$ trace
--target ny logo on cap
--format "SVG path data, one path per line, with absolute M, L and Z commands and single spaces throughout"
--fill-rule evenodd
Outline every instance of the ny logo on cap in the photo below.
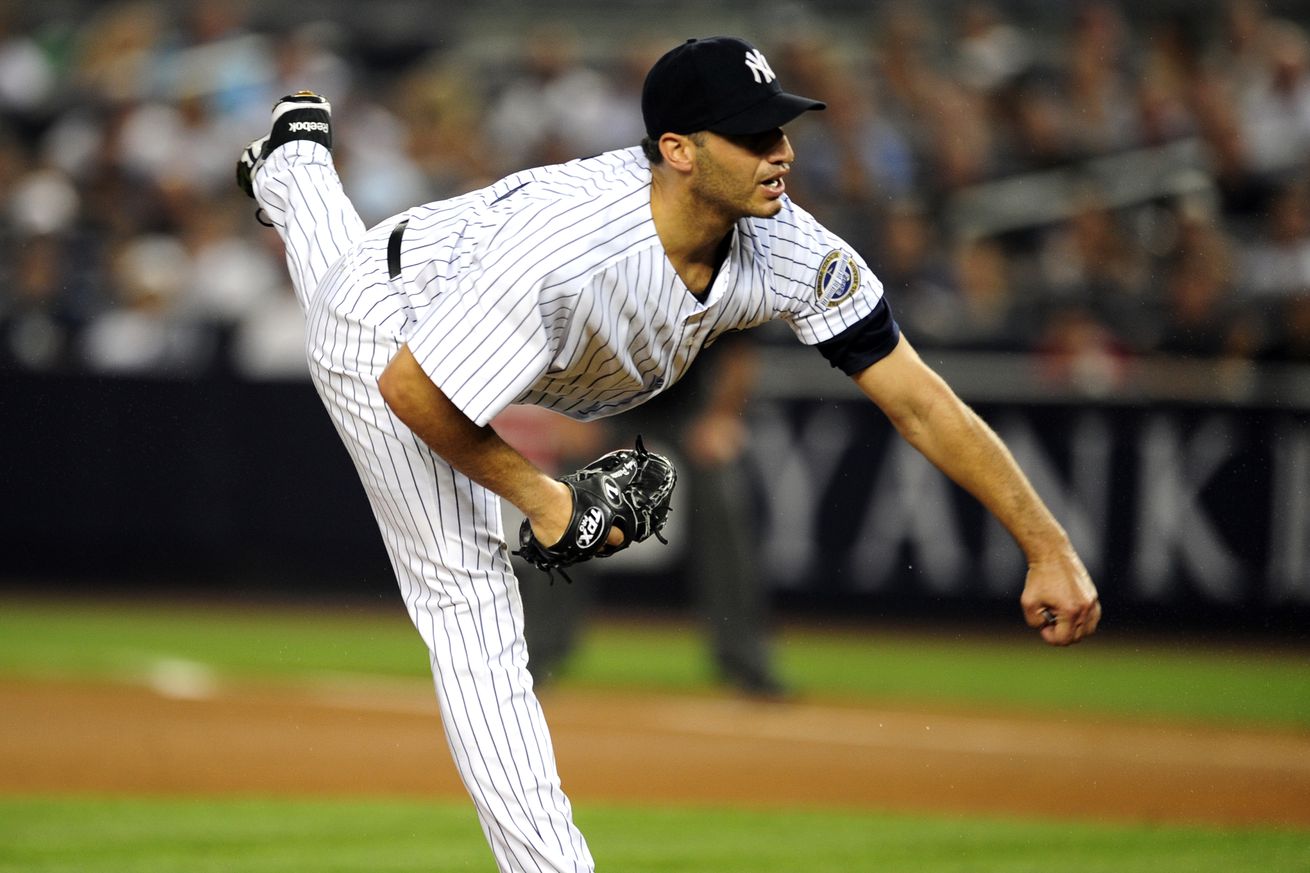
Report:
M 768 83 L 773 81 L 776 77 L 764 56 L 759 50 L 747 51 L 745 57 L 746 66 L 750 69 L 756 83 Z

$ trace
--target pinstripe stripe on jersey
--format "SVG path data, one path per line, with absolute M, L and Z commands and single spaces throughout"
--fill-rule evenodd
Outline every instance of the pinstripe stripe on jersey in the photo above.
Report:
M 832 337 L 870 312 L 882 289 L 862 261 L 860 293 L 831 310 L 818 300 L 815 285 L 818 266 L 830 251 L 851 249 L 788 199 L 777 218 L 741 220 L 725 264 L 703 305 L 688 293 L 661 249 L 649 210 L 649 170 L 638 150 L 625 150 L 559 166 L 538 168 L 511 176 L 465 201 L 467 226 L 459 239 L 461 274 L 444 288 L 424 287 L 424 296 L 439 295 L 406 339 L 425 371 L 466 414 L 482 425 L 511 402 L 535 403 L 581 419 L 611 414 L 641 402 L 677 381 L 700 350 L 725 330 L 753 327 L 778 317 L 787 320 L 802 341 L 812 344 Z M 439 219 L 418 231 L 420 238 L 447 232 Z M 495 202 L 512 190 L 515 196 Z

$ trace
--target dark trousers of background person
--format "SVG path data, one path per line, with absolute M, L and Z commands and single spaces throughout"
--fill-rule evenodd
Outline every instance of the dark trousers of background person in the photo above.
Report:
M 774 673 L 771 653 L 768 592 L 761 571 L 758 544 L 752 534 L 752 502 L 742 459 L 720 465 L 692 465 L 690 480 L 692 523 L 688 525 L 691 553 L 688 569 L 696 600 L 697 609 L 721 680 L 751 695 L 781 694 L 782 688 Z
M 689 536 L 686 569 L 695 606 L 720 681 L 752 696 L 777 696 L 785 691 L 774 673 L 770 640 L 768 592 L 760 572 L 758 551 L 751 535 L 751 499 L 741 459 L 727 464 L 707 466 L 686 464 L 677 488 L 687 491 L 681 502 L 682 511 L 689 513 L 688 523 L 680 527 Z M 595 597 L 594 586 L 601 581 L 596 567 L 582 564 L 570 569 L 571 584 L 557 577 L 552 584 L 543 573 L 514 557 L 524 609 L 530 671 L 538 684 L 552 682 L 566 669 L 566 661 L 580 642 L 583 619 Z M 507 517 L 507 531 L 516 532 L 518 528 Z

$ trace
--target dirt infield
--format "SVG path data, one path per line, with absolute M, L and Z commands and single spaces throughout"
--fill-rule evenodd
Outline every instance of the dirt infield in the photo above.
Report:
M 771 807 L 822 805 L 905 811 L 981 812 L 1131 821 L 1310 826 L 1310 736 L 1302 733 L 1065 720 L 983 714 L 914 712 L 811 702 L 762 703 L 723 696 L 665 696 L 554 690 L 543 696 L 566 785 L 575 802 L 726 802 Z M 461 795 L 461 789 L 442 740 L 434 699 L 426 683 L 186 688 L 0 681 L 0 792 L 94 791 L 99 792 Z

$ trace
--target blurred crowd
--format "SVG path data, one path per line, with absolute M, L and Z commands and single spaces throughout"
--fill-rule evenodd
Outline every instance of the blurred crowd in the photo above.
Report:
M 830 103 L 788 128 L 799 157 L 788 187 L 795 199 L 857 247 L 886 286 L 897 318 L 920 347 L 1037 352 L 1054 370 L 1106 370 L 1135 357 L 1157 355 L 1310 362 L 1310 43 L 1304 23 L 1272 14 L 1257 0 L 1218 2 L 1178 15 L 1156 15 L 1107 0 L 1071 2 L 1037 22 L 1015 20 L 1000 1 L 964 0 L 955 4 L 883 3 L 855 23 L 826 19 L 821 6 L 779 5 L 753 34 L 787 88 Z M 405 52 L 387 52 L 341 22 L 261 23 L 254 5 L 226 0 L 87 4 L 85 19 L 49 21 L 31 4 L 0 4 L 0 366 L 39 370 L 185 376 L 223 367 L 252 377 L 300 375 L 302 318 L 288 287 L 277 235 L 255 223 L 252 204 L 233 185 L 233 163 L 243 144 L 266 130 L 268 107 L 283 93 L 310 87 L 333 100 L 340 173 L 367 224 L 413 204 L 465 191 L 515 169 L 636 144 L 642 135 L 638 95 L 645 70 L 683 34 L 645 32 L 600 46 L 559 18 L 506 36 L 512 51 L 480 52 L 457 38 L 407 41 Z

